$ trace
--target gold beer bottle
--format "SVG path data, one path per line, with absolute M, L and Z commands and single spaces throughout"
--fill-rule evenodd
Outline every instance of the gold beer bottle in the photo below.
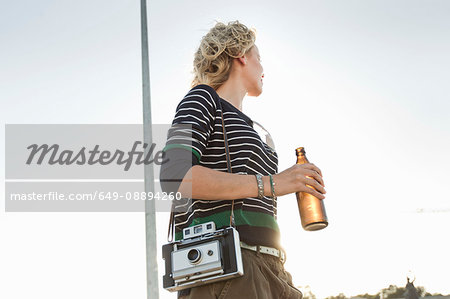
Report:
M 308 231 L 314 231 L 322 229 L 328 226 L 328 220 L 326 215 L 325 208 L 323 201 L 312 195 L 308 193 L 304 192 L 297 192 L 296 194 L 298 207 L 299 209 L 301 221 L 303 228 Z M 305 151 L 303 147 L 296 148 L 297 164 L 304 164 L 309 162 L 305 155 Z M 308 187 L 313 188 L 312 186 L 307 185 Z

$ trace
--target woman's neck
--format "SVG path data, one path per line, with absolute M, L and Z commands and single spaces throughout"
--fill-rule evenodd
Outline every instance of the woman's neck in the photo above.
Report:
M 237 80 L 231 76 L 228 80 L 216 90 L 217 94 L 223 99 L 230 103 L 239 110 L 242 111 L 242 105 L 243 99 L 247 92 L 245 88 L 240 81 L 241 80 Z

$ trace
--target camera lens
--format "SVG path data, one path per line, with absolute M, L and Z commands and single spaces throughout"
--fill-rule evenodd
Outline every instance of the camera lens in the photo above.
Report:
M 198 262 L 201 258 L 201 254 L 200 250 L 196 249 L 192 249 L 190 250 L 189 250 L 188 254 L 187 254 L 189 262 L 193 264 Z

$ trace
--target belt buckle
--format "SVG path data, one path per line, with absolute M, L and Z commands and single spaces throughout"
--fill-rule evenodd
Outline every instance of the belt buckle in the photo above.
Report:
M 283 265 L 286 261 L 286 254 L 284 250 L 285 249 L 280 248 L 279 251 L 280 255 L 280 259 Z

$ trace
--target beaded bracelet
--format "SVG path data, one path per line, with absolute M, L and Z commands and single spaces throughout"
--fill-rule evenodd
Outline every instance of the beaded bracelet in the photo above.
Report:
M 258 192 L 258 197 L 259 199 L 263 199 L 264 195 L 264 187 L 263 183 L 262 176 L 261 174 L 255 174 L 256 180 L 257 180 Z

